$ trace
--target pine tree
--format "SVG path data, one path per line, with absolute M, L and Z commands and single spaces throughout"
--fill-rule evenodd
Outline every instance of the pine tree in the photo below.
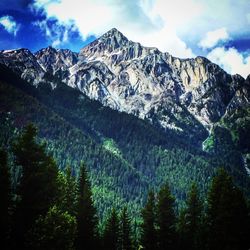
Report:
M 177 223 L 176 228 L 178 235 L 178 249 L 185 249 L 187 238 L 186 221 L 185 216 L 186 212 L 186 208 L 181 208 L 179 214 Z
M 21 167 L 22 173 L 20 184 L 17 188 L 17 193 L 19 200 L 17 203 L 15 214 L 15 227 L 14 234 L 16 238 L 15 242 L 17 243 L 20 248 L 24 246 L 25 235 L 28 231 L 39 215 L 44 215 L 55 202 L 58 194 L 57 189 L 57 181 L 58 169 L 52 157 L 46 154 L 45 144 L 39 145 L 36 140 L 37 130 L 34 126 L 30 124 L 25 128 L 23 133 L 17 140 L 13 146 L 13 150 L 16 166 Z
M 105 250 L 118 250 L 119 244 L 119 232 L 120 232 L 118 215 L 115 209 L 113 208 L 110 215 L 107 220 L 104 231 L 103 236 L 103 245 Z
M 67 212 L 60 211 L 56 206 L 52 206 L 54 207 L 50 208 L 47 214 L 43 216 L 39 216 L 35 223 L 29 232 L 28 236 L 29 240 L 28 241 L 28 245 L 31 249 L 42 250 L 46 249 L 55 250 L 74 250 L 74 241 L 76 233 L 76 219 Z
M 78 182 L 78 191 L 77 214 L 77 233 L 76 244 L 78 249 L 95 249 L 98 239 L 97 230 L 98 220 L 95 207 L 94 206 L 92 198 L 92 193 L 90 184 L 87 175 L 86 169 L 84 165 L 82 165 L 80 170 L 80 174 Z
M 197 249 L 197 250 L 201 248 L 200 242 L 201 236 L 201 232 L 202 226 L 201 228 L 202 218 L 202 204 L 200 199 L 199 196 L 197 187 L 195 183 L 193 183 L 187 197 L 186 205 L 185 209 L 181 212 L 179 224 L 181 224 L 179 227 L 179 232 L 181 235 L 181 244 L 182 248 L 193 249 Z
M 68 166 L 65 171 L 65 174 L 61 172 L 59 172 L 58 178 L 59 194 L 58 201 L 58 205 L 57 205 L 62 211 L 69 212 L 70 215 L 76 216 L 77 204 L 77 184 L 75 179 L 72 175 L 72 172 L 70 167 Z
M 132 244 L 131 227 L 131 222 L 127 212 L 127 208 L 125 207 L 124 207 L 121 213 L 120 218 L 120 232 L 119 249 L 122 250 L 132 250 Z
M 159 248 L 160 250 L 169 249 L 175 249 L 176 239 L 176 231 L 175 227 L 176 219 L 174 209 L 174 198 L 171 194 L 169 187 L 166 183 L 159 191 L 157 209 L 157 218 L 158 230 L 159 238 L 158 236 L 159 244 Z
M 7 155 L 5 151 L 4 150 L 0 150 L 0 229 L 1 241 L 0 243 L 3 249 L 7 249 L 8 247 L 8 241 L 10 226 L 10 221 L 9 210 L 11 206 L 11 182 L 9 169 L 7 161 Z
M 208 250 L 239 250 L 248 249 L 249 247 L 248 237 L 249 231 L 247 208 L 246 202 L 242 193 L 233 183 L 231 177 L 221 168 L 213 179 L 208 195 L 207 223 L 208 229 Z
M 156 227 L 155 208 L 156 210 L 154 193 L 151 190 L 148 195 L 148 199 L 146 204 L 142 211 L 142 218 L 143 220 L 141 228 L 141 243 L 144 250 L 156 250 L 157 248 L 157 238 Z

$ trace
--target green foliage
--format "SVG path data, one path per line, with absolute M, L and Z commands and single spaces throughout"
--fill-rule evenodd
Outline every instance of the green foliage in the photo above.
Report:
M 155 197 L 154 192 L 150 191 L 148 195 L 148 199 L 146 204 L 142 211 L 142 216 L 141 235 L 141 242 L 143 249 L 148 250 L 152 250 L 157 249 L 157 243 L 156 222 L 156 210 Z
M 117 156 L 121 156 L 121 153 L 119 149 L 115 143 L 114 140 L 110 139 L 105 139 L 103 142 L 103 147 L 107 150 L 111 152 Z
M 157 223 L 158 227 L 157 229 L 159 237 L 158 238 L 159 250 L 170 249 L 175 249 L 176 241 L 177 237 L 176 236 L 176 227 L 175 229 L 176 220 L 174 208 L 174 198 L 171 193 L 168 184 L 164 184 L 161 188 L 158 195 L 157 212 Z
M 178 119 L 183 118 L 179 125 L 186 131 L 185 135 L 171 129 L 161 130 L 157 124 L 151 125 L 148 121 L 139 119 L 133 116 L 104 107 L 97 101 L 91 100 L 79 91 L 59 82 L 56 88 L 52 90 L 48 84 L 42 83 L 36 88 L 25 82 L 6 69 L 0 67 L 0 104 L 1 108 L 0 117 L 1 124 L 0 137 L 0 144 L 9 145 L 11 140 L 11 136 L 15 137 L 26 123 L 33 122 L 39 129 L 39 140 L 47 142 L 47 150 L 52 153 L 60 169 L 65 170 L 66 166 L 70 165 L 74 176 L 78 176 L 81 160 L 86 163 L 92 188 L 94 204 L 97 208 L 98 215 L 103 220 L 112 206 L 119 209 L 127 205 L 129 214 L 139 218 L 141 209 L 146 200 L 146 195 L 150 187 L 158 191 L 159 187 L 168 182 L 172 193 L 176 198 L 176 204 L 181 208 L 186 197 L 190 182 L 196 181 L 202 197 L 206 193 L 210 179 L 214 174 L 218 165 L 223 165 L 232 175 L 238 186 L 243 187 L 246 193 L 250 193 L 250 182 L 243 167 L 240 152 L 229 147 L 231 142 L 223 139 L 227 132 L 217 133 L 215 137 L 219 137 L 217 151 L 208 154 L 199 148 L 201 141 L 207 136 L 204 128 L 188 114 L 183 107 L 182 114 Z M 13 183 L 16 184 L 19 171 L 16 167 Z M 153 122 L 155 117 L 149 117 Z M 162 114 L 166 112 L 163 107 Z
M 227 114 L 222 120 L 221 123 L 222 125 L 230 130 L 234 144 L 238 149 L 245 153 L 250 153 L 250 146 L 248 138 L 250 129 L 250 109 L 247 105 L 246 107 L 240 107 L 229 112 Z
M 97 228 L 98 222 L 96 213 L 96 209 L 93 204 L 92 197 L 91 187 L 88 179 L 86 169 L 83 163 L 80 170 L 80 174 L 78 182 L 78 191 L 77 214 L 77 240 L 76 238 L 77 249 L 92 249 L 96 244 L 98 239 L 98 235 Z
M 16 193 L 18 196 L 18 201 L 16 205 L 15 218 L 17 225 L 15 234 L 18 236 L 17 243 L 23 245 L 24 241 L 25 235 L 39 215 L 45 214 L 53 203 L 55 202 L 58 194 L 57 189 L 57 179 L 58 169 L 52 157 L 46 154 L 44 144 L 41 145 L 36 142 L 37 129 L 32 125 L 28 125 L 24 130 L 23 134 L 21 135 L 13 145 L 14 159 L 17 168 L 21 167 L 22 173 L 20 183 L 17 188 Z
M 97 227 L 98 222 L 95 208 L 93 204 L 91 186 L 89 182 L 85 165 L 81 166 L 77 184 L 73 176 L 71 168 L 67 168 L 64 174 L 54 170 L 55 161 L 46 154 L 44 145 L 36 142 L 36 128 L 29 124 L 13 145 L 15 164 L 22 164 L 22 174 L 18 188 L 14 192 L 19 195 L 19 199 L 11 201 L 10 190 L 10 179 L 8 169 L 8 160 L 7 155 L 4 151 L 0 151 L 0 178 L 1 192 L 5 190 L 7 194 L 1 193 L 1 216 L 5 215 L 11 219 L 11 231 L 9 235 L 8 225 L 1 223 L 2 229 L 8 229 L 6 236 L 10 237 L 8 246 L 6 247 L 6 239 L 1 238 L 2 247 L 16 249 L 73 249 L 107 249 L 112 250 L 133 249 L 132 238 L 137 236 L 135 232 L 131 232 L 131 221 L 126 208 L 123 208 L 119 217 L 117 211 L 114 207 L 106 221 L 101 245 L 98 238 L 99 233 Z M 232 179 L 222 168 L 213 179 L 207 197 L 207 205 L 204 221 L 202 215 L 202 203 L 199 197 L 197 186 L 193 184 L 187 196 L 186 204 L 179 215 L 179 220 L 176 216 L 177 211 L 174 207 L 174 198 L 171 193 L 169 186 L 165 184 L 161 187 L 156 200 L 154 192 L 149 192 L 148 199 L 142 211 L 141 236 L 140 248 L 153 250 L 166 249 L 199 249 L 203 248 L 209 250 L 246 250 L 250 244 L 248 236 L 249 230 L 249 208 L 242 192 L 233 184 Z M 37 204 L 28 204 L 27 197 L 34 202 L 41 202 L 42 207 L 39 211 Z M 14 214 L 8 212 L 12 207 L 14 201 L 16 209 Z M 53 194 L 47 199 L 41 194 L 47 194 L 48 190 Z M 41 199 L 37 200 L 32 195 L 37 196 Z M 178 239 L 182 244 L 177 246 Z M 34 188 L 38 193 L 32 193 Z M 35 189 L 39 184 L 40 190 Z
M 107 220 L 104 231 L 103 236 L 103 245 L 104 249 L 114 250 L 118 250 L 119 244 L 119 234 L 120 230 L 119 225 L 119 220 L 118 215 L 115 209 L 113 208 Z
M 36 220 L 34 225 L 28 234 L 28 246 L 30 249 L 39 250 L 49 249 L 52 250 L 74 250 L 74 242 L 76 234 L 76 221 L 74 217 L 70 215 L 66 210 L 66 212 L 60 211 L 55 205 L 43 216 L 41 216 Z
M 11 179 L 8 163 L 7 154 L 4 150 L 0 149 L 0 200 L 1 198 L 0 205 L 0 229 L 1 241 L 1 245 L 4 249 L 8 249 L 8 243 L 10 231 L 10 211 L 9 211 L 12 206 L 11 195 L 11 182 L 10 177 Z
M 94 198 L 100 217 L 104 218 L 109 206 L 113 204 L 118 209 L 127 204 L 130 214 L 136 214 L 139 218 L 139 212 L 146 199 L 145 195 L 148 191 L 149 186 L 157 187 L 168 180 L 178 201 L 185 197 L 186 187 L 186 179 L 189 175 L 196 180 L 202 180 L 200 183 L 202 190 L 206 190 L 204 178 L 210 176 L 213 171 L 207 162 L 204 156 L 200 158 L 185 150 L 180 138 L 170 131 L 166 132 L 158 131 L 147 122 L 130 115 L 102 107 L 100 103 L 90 100 L 79 92 L 62 84 L 54 90 L 47 89 L 35 89 L 31 86 L 26 84 L 19 79 L 14 80 L 20 84 L 12 86 L 14 81 L 9 84 L 0 84 L 0 103 L 3 107 L 7 103 L 6 109 L 11 111 L 11 117 L 14 123 L 13 129 L 20 128 L 29 121 L 34 122 L 39 128 L 39 137 L 47 141 L 47 148 L 53 155 L 62 170 L 68 165 L 72 166 L 74 174 L 79 173 L 79 166 L 82 159 L 87 164 L 89 171 L 89 176 L 93 189 Z M 103 137 L 113 141 L 115 146 L 121 152 L 122 157 L 115 155 L 103 147 Z M 176 144 L 180 146 L 180 150 L 172 147 Z M 186 165 L 185 174 L 180 170 Z
M 198 189 L 195 183 L 193 183 L 187 197 L 185 208 L 181 211 L 179 218 L 178 226 L 178 230 L 180 238 L 179 240 L 181 249 L 182 248 L 184 248 L 196 250 L 201 249 L 202 245 L 201 243 L 202 235 L 202 219 L 203 221 L 202 214 L 203 209 L 202 207 L 202 203 L 199 196 Z
M 213 134 L 210 134 L 208 138 L 203 142 L 203 149 L 208 152 L 213 152 L 214 146 L 214 142 L 215 138 L 214 138 Z
M 120 231 L 119 248 L 121 250 L 132 250 L 133 248 L 132 236 L 131 225 L 131 221 L 128 215 L 127 209 L 128 208 L 124 207 L 120 215 Z
M 208 231 L 208 249 L 210 250 L 247 249 L 249 246 L 249 241 L 248 237 L 249 229 L 249 221 L 246 202 L 241 191 L 234 185 L 230 176 L 221 168 L 218 173 L 213 180 L 208 194 L 208 198 L 207 219 L 206 223 Z
M 57 206 L 63 211 L 67 211 L 73 216 L 77 215 L 76 214 L 77 206 L 77 184 L 75 178 L 72 174 L 72 171 L 70 167 L 66 167 L 65 173 L 59 172 L 58 175 L 58 186 L 59 192 Z

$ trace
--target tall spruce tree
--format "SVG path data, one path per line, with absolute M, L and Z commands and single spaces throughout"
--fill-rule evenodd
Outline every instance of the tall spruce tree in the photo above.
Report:
M 122 250 L 132 250 L 133 246 L 132 242 L 131 227 L 131 223 L 130 219 L 128 215 L 127 209 L 128 208 L 124 207 L 121 213 L 120 218 L 120 232 L 119 249 Z
M 141 244 L 144 250 L 156 250 L 157 248 L 157 242 L 156 223 L 156 217 L 155 213 L 156 208 L 155 201 L 155 196 L 153 191 L 150 191 L 148 195 L 148 199 L 146 204 L 142 211 L 142 217 L 143 221 L 141 227 Z
M 75 217 L 70 215 L 68 212 L 64 212 L 57 208 L 57 206 L 52 206 L 49 210 L 46 215 L 39 217 L 34 224 L 28 234 L 29 242 L 28 240 L 28 245 L 31 249 L 40 250 L 48 249 L 53 250 L 74 250 L 74 241 L 76 233 L 76 221 Z
M 158 196 L 157 211 L 157 215 L 158 233 L 159 249 L 162 250 L 168 249 L 171 250 L 176 248 L 176 230 L 175 226 L 176 220 L 174 208 L 174 202 L 175 202 L 174 198 L 171 194 L 168 184 L 164 184 L 166 185 L 163 185 L 159 192 Z
M 13 145 L 13 150 L 16 167 L 21 167 L 22 174 L 19 186 L 17 188 L 17 193 L 19 201 L 16 206 L 15 217 L 15 227 L 14 234 L 16 238 L 15 241 L 20 248 L 24 247 L 25 236 L 39 215 L 44 215 L 55 202 L 57 197 L 57 181 L 58 169 L 53 158 L 46 153 L 45 144 L 39 144 L 36 139 L 37 133 L 37 128 L 31 124 L 25 128 L 23 133 Z
M 59 209 L 66 212 L 66 211 L 70 214 L 74 216 L 76 216 L 77 204 L 77 185 L 76 180 L 74 176 L 72 176 L 72 171 L 70 167 L 69 166 L 65 168 L 65 173 L 59 172 L 58 179 L 59 192 L 58 203 L 57 205 Z
M 187 240 L 186 223 L 185 215 L 186 211 L 185 212 L 186 208 L 181 208 L 179 212 L 178 218 L 176 226 L 176 228 L 178 236 L 178 249 L 185 249 L 186 242 Z
M 202 230 L 202 203 L 199 196 L 197 186 L 195 183 L 193 183 L 187 197 L 186 205 L 185 209 L 181 212 L 180 216 L 180 220 L 179 222 L 180 226 L 179 228 L 180 238 L 181 248 L 184 248 L 196 250 L 201 249 L 201 244 L 200 240 L 202 236 L 201 232 Z
M 107 220 L 104 231 L 103 236 L 103 246 L 104 250 L 118 250 L 119 246 L 119 238 L 120 234 L 119 221 L 118 215 L 116 210 L 113 208 L 110 215 Z
M 224 169 L 220 169 L 217 175 L 213 178 L 211 186 L 209 191 L 207 200 L 208 200 L 207 218 L 208 234 L 207 236 L 208 240 L 208 250 L 241 250 L 249 248 L 249 231 L 248 218 L 247 207 L 246 202 L 242 193 L 233 183 L 231 178 Z
M 91 249 L 91 250 L 96 248 L 98 243 L 98 229 L 97 231 L 98 220 L 96 210 L 93 203 L 92 197 L 92 193 L 90 183 L 88 179 L 86 169 L 84 165 L 82 164 L 80 169 L 80 173 L 78 183 L 78 191 L 77 214 L 77 232 L 76 243 L 77 249 L 87 249 L 85 250 Z
M 10 231 L 10 217 L 9 212 L 11 205 L 11 182 L 10 173 L 8 165 L 7 154 L 4 150 L 1 149 L 0 152 L 0 230 L 1 240 L 0 244 L 3 249 L 8 249 L 8 239 Z

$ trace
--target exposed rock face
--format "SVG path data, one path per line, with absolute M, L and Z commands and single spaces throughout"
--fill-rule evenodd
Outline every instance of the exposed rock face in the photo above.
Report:
M 34 55 L 27 50 L 7 52 L 3 50 L 0 54 L 0 61 L 19 73 L 25 79 L 38 84 L 46 73 L 66 83 L 70 86 L 78 89 L 93 99 L 100 100 L 103 104 L 118 110 L 134 114 L 142 118 L 148 119 L 164 128 L 170 127 L 180 131 L 186 130 L 187 126 L 195 132 L 202 123 L 208 129 L 223 116 L 227 110 L 240 103 L 239 98 L 243 98 L 246 105 L 249 105 L 249 96 L 245 98 L 244 79 L 238 75 L 230 76 L 217 65 L 202 57 L 197 57 L 193 59 L 181 59 L 173 57 L 167 53 L 163 53 L 155 48 L 148 48 L 128 40 L 125 36 L 116 29 L 112 29 L 101 37 L 82 49 L 79 54 L 66 50 L 57 50 L 50 47 L 40 50 Z
M 248 75 L 248 76 L 244 83 L 235 91 L 234 95 L 229 104 L 227 107 L 226 114 L 228 113 L 232 113 L 235 109 L 240 108 L 238 107 L 245 108 L 250 107 L 250 75 Z
M 24 79 L 30 82 L 32 82 L 32 84 L 36 85 L 40 82 L 45 78 L 45 73 L 46 73 L 41 66 L 37 61 L 36 57 L 27 49 L 18 49 L 16 50 L 12 50 L 0 51 L 0 63 L 2 63 L 9 67 L 16 73 L 20 75 Z
M 36 57 L 38 62 L 46 72 L 62 80 L 63 79 L 68 75 L 66 74 L 65 74 L 71 66 L 72 67 L 76 62 L 77 64 L 78 57 L 77 53 L 75 53 L 67 49 L 60 49 L 60 50 L 50 47 L 43 49 L 35 53 L 35 57 Z

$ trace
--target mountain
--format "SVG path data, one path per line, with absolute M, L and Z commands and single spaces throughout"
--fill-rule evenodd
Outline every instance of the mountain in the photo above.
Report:
M 98 100 L 103 104 L 117 110 L 133 114 L 141 118 L 146 118 L 163 128 L 172 128 L 185 134 L 186 124 L 190 124 L 194 134 L 201 133 L 199 126 L 200 122 L 205 128 L 210 129 L 214 123 L 218 122 L 225 113 L 228 105 L 238 89 L 244 84 L 244 79 L 238 75 L 229 75 L 217 65 L 202 57 L 197 57 L 193 59 L 182 59 L 176 58 L 155 48 L 147 48 L 138 43 L 130 41 L 120 32 L 114 28 L 82 49 L 79 54 L 66 50 L 57 50 L 51 47 L 45 48 L 32 55 L 28 50 L 4 51 L 0 53 L 0 61 L 15 70 L 19 69 L 22 78 L 31 81 L 35 84 L 41 80 L 49 81 L 49 76 L 56 78 L 72 87 L 77 88 L 92 99 Z
M 57 50 L 57 49 L 50 47 L 49 47 L 37 52 L 35 55 L 37 59 L 37 61 L 47 73 L 56 77 L 60 79 L 64 79 L 66 77 L 63 72 L 67 72 L 67 70 L 75 64 L 77 63 L 78 59 L 78 54 L 66 49 Z
M 199 57 L 192 59 L 184 59 L 175 58 L 167 53 L 161 53 L 157 48 L 146 48 L 137 43 L 132 42 L 127 39 L 116 29 L 113 29 L 100 38 L 81 50 L 79 56 L 88 62 L 108 65 L 109 79 L 108 83 L 103 82 L 99 77 L 100 83 L 103 83 L 104 96 L 98 96 L 99 100 L 106 104 L 118 109 L 135 114 L 142 118 L 150 116 L 151 113 L 158 113 L 158 110 L 162 108 L 177 116 L 184 107 L 200 121 L 204 125 L 209 126 L 220 119 L 225 112 L 227 106 L 235 91 L 245 80 L 238 75 L 234 76 L 230 76 L 218 66 L 212 63 L 205 58 Z M 158 119 L 163 127 L 171 126 L 181 129 L 181 127 L 175 125 L 170 116 L 163 116 Z M 70 81 L 72 86 L 76 85 L 83 91 L 85 90 L 78 85 L 79 81 L 73 77 Z M 81 71 L 82 59 L 77 70 Z M 96 83 L 96 90 L 100 85 Z M 84 85 L 88 85 L 87 81 Z
M 156 130 L 149 122 L 139 119 L 132 115 L 119 112 L 103 106 L 97 101 L 93 101 L 79 91 L 69 87 L 63 83 L 58 84 L 57 88 L 51 88 L 50 84 L 40 84 L 35 87 L 20 79 L 18 75 L 14 74 L 4 66 L 0 64 L 0 146 L 9 149 L 12 142 L 20 132 L 23 127 L 30 122 L 34 123 L 39 129 L 39 140 L 47 142 L 47 150 L 52 153 L 61 171 L 68 165 L 72 167 L 76 176 L 82 160 L 88 167 L 95 200 L 100 216 L 105 217 L 111 206 L 120 207 L 126 204 L 133 215 L 139 216 L 141 208 L 145 201 L 149 188 L 158 189 L 165 181 L 169 182 L 179 204 L 183 201 L 189 186 L 188 180 L 197 182 L 203 194 L 207 188 L 209 177 L 213 175 L 216 165 L 208 154 L 190 147 L 182 138 L 170 130 L 164 131 Z M 18 182 L 20 173 L 14 172 L 14 183 Z
M 35 56 L 27 49 L 19 49 L 17 50 L 9 50 L 1 51 L 0 54 L 0 63 L 4 64 L 10 68 L 24 79 L 30 81 L 33 85 L 37 85 L 37 84 L 45 79 L 46 79 L 46 73 L 41 66 L 37 61 Z
M 184 200 L 190 183 L 196 180 L 202 193 L 206 191 L 210 179 L 217 167 L 224 166 L 234 177 L 235 182 L 249 195 L 250 181 L 247 174 L 250 164 L 250 147 L 248 139 L 250 128 L 250 87 L 249 76 L 246 80 L 238 75 L 229 75 L 217 65 L 202 57 L 191 59 L 182 59 L 176 58 L 155 48 L 148 48 L 128 40 L 123 34 L 116 29 L 112 29 L 101 37 L 85 47 L 78 54 L 66 49 L 62 50 L 49 47 L 33 53 L 26 49 L 0 51 L 0 113 L 1 117 L 0 142 L 7 147 L 23 126 L 30 122 L 36 123 L 40 131 L 39 138 L 48 142 L 47 148 L 55 157 L 60 168 L 64 169 L 67 164 L 71 165 L 77 174 L 81 160 L 85 161 L 89 169 L 94 193 L 101 214 L 111 205 L 129 204 L 132 213 L 137 213 L 144 202 L 149 188 L 158 188 L 168 180 L 179 204 Z
M 128 113 L 150 121 L 156 127 L 162 129 L 170 128 L 200 148 L 203 142 L 213 130 L 227 114 L 242 107 L 243 101 L 245 106 L 249 106 L 249 93 L 249 82 L 244 80 L 240 75 L 229 75 L 217 65 L 212 63 L 204 57 L 197 57 L 193 59 L 182 59 L 176 58 L 167 53 L 162 53 L 156 48 L 143 47 L 141 44 L 130 41 L 117 29 L 113 28 L 102 36 L 85 47 L 78 53 L 65 49 L 55 49 L 51 47 L 45 48 L 33 54 L 27 49 L 0 51 L 0 62 L 6 65 L 23 78 L 34 85 L 42 82 L 48 83 L 54 88 L 61 82 L 79 90 L 92 99 L 100 101 L 104 105 L 116 110 Z

